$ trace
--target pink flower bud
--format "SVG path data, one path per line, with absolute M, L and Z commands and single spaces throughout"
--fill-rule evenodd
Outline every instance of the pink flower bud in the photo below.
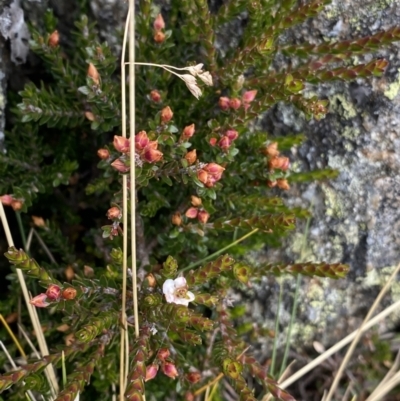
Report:
M 30 304 L 31 304 L 37 307 L 43 308 L 48 306 L 49 304 L 50 303 L 46 302 L 47 296 L 45 293 L 41 293 L 30 300 Z
M 204 168 L 204 169 L 208 174 L 213 176 L 218 180 L 220 179 L 225 168 L 215 163 L 208 163 Z
M 195 131 L 195 125 L 193 124 L 190 125 L 185 127 L 182 134 L 182 137 L 187 139 L 192 137 L 194 135 Z
M 163 18 L 161 14 L 158 14 L 158 15 L 154 21 L 153 24 L 154 30 L 158 31 L 164 29 L 165 29 L 165 23 Z
M 230 139 L 227 136 L 223 136 L 218 143 L 218 145 L 221 149 L 226 150 L 230 147 L 231 143 Z
M 234 98 L 230 100 L 229 103 L 230 108 L 234 109 L 235 110 L 239 109 L 241 105 L 241 101 L 237 98 Z
M 191 204 L 196 207 L 200 206 L 202 203 L 202 202 L 201 198 L 197 197 L 193 195 L 191 197 Z
M 169 106 L 167 106 L 161 110 L 161 121 L 162 123 L 166 123 L 170 121 L 172 119 L 173 115 L 173 113 Z
M 272 181 L 271 180 L 267 180 L 267 186 L 271 188 L 275 187 L 277 185 L 277 181 L 276 180 Z
M 231 142 L 237 139 L 239 134 L 238 133 L 236 130 L 230 129 L 225 132 L 225 136 L 227 136 Z
M 20 200 L 13 199 L 11 203 L 11 206 L 15 212 L 16 211 L 21 210 L 23 205 L 23 202 Z
M 163 156 L 163 153 L 160 151 L 156 149 L 155 149 L 151 146 L 147 146 L 144 151 L 143 156 L 146 161 L 150 163 L 155 163 L 161 160 Z M 152 141 L 155 142 L 157 141 Z
M 113 147 L 119 152 L 124 153 L 128 153 L 130 150 L 130 142 L 128 138 L 121 136 L 114 136 Z
M 122 173 L 125 173 L 129 171 L 130 169 L 130 168 L 126 166 L 124 162 L 120 159 L 116 159 L 112 164 L 111 162 L 111 166 L 118 171 Z
M 154 37 L 153 38 L 156 43 L 160 43 L 159 44 L 164 42 L 165 40 L 165 33 L 164 33 L 161 31 L 157 31 L 154 35 Z
M 246 103 L 250 103 L 255 99 L 257 92 L 257 90 L 255 90 L 245 91 L 242 97 L 243 102 Z
M 96 85 L 99 85 L 100 79 L 100 75 L 96 67 L 91 63 L 89 63 L 88 71 L 87 72 L 87 76 L 91 78 Z
M 109 158 L 110 156 L 110 154 L 108 150 L 106 149 L 99 149 L 97 152 L 98 157 L 103 160 L 105 160 Z
M 198 213 L 198 209 L 194 207 L 191 207 L 186 211 L 185 216 L 192 219 L 197 217 Z
M 170 362 L 164 362 L 162 366 L 162 370 L 165 375 L 173 379 L 180 375 L 179 374 L 174 364 Z
M 69 287 L 65 289 L 64 289 L 62 293 L 62 298 L 66 299 L 67 300 L 71 300 L 75 298 L 77 294 L 77 290 L 75 288 Z
M 56 300 L 60 297 L 61 291 L 60 287 L 58 285 L 54 285 L 54 284 L 48 287 L 45 295 L 46 295 L 49 300 Z
M 210 214 L 206 211 L 204 209 L 199 211 L 197 217 L 199 222 L 203 224 L 206 224 L 210 216 Z
M 165 348 L 161 348 L 158 352 L 157 356 L 158 358 L 159 359 L 163 361 L 170 356 L 170 352 L 169 349 Z
M 144 149 L 149 143 L 149 139 L 147 135 L 146 131 L 140 131 L 139 133 L 135 135 L 135 146 L 136 150 L 140 151 Z
M 53 48 L 58 46 L 59 42 L 59 34 L 57 30 L 56 30 L 52 32 L 53 33 L 49 36 L 48 43 L 49 47 L 51 47 Z
M 278 144 L 277 142 L 272 142 L 265 148 L 263 152 L 265 155 L 273 158 L 279 155 Z
M 201 183 L 202 182 L 204 184 L 207 182 L 209 174 L 203 169 L 202 169 L 197 172 L 197 177 Z
M 268 165 L 270 169 L 278 169 L 284 171 L 288 170 L 288 169 L 290 165 L 290 161 L 288 157 L 284 157 L 280 156 L 279 157 L 275 157 L 270 160 L 269 161 Z
M 217 138 L 210 138 L 209 142 L 211 146 L 215 146 L 217 142 Z
M 0 199 L 2 204 L 6 206 L 10 206 L 12 204 L 13 200 L 12 196 L 7 194 L 0 197 Z
M 182 220 L 181 215 L 179 212 L 177 212 L 173 214 L 171 220 L 173 225 L 180 226 L 182 224 Z
M 186 159 L 189 165 L 191 165 L 196 162 L 197 156 L 196 149 L 193 150 L 186 153 L 185 158 Z
M 121 218 L 122 214 L 119 208 L 114 206 L 109 209 L 108 208 L 107 214 L 107 218 L 111 220 L 116 220 Z
M 160 92 L 156 90 L 152 90 L 150 93 L 150 96 L 151 100 L 157 103 L 160 102 L 161 98 L 161 96 Z
M 157 374 L 159 367 L 159 366 L 155 364 L 152 364 L 146 367 L 146 376 L 145 380 L 146 382 L 153 379 Z
M 227 97 L 220 97 L 218 104 L 221 109 L 224 110 L 228 110 L 230 106 L 230 99 Z
M 290 186 L 287 180 L 285 179 L 278 179 L 276 182 L 278 187 L 281 189 L 285 190 L 289 190 L 290 188 Z

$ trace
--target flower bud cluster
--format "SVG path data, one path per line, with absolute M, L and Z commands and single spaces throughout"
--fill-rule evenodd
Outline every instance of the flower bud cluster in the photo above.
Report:
M 212 187 L 221 179 L 223 171 L 225 170 L 225 168 L 215 163 L 208 163 L 197 171 L 197 177 L 201 183 L 202 182 L 206 187 Z
M 237 131 L 233 129 L 229 129 L 228 128 L 218 142 L 218 139 L 214 137 L 209 140 L 210 145 L 213 146 L 218 145 L 222 150 L 227 151 L 235 140 L 237 139 L 239 135 Z
M 205 209 L 201 207 L 202 203 L 201 199 L 195 196 L 191 196 L 191 202 L 192 206 L 186 211 L 185 216 L 190 219 L 195 219 L 196 217 L 201 224 L 206 224 L 210 216 L 210 215 Z
M 23 205 L 23 200 L 14 198 L 12 195 L 6 194 L 1 196 L 0 195 L 0 200 L 3 205 L 6 206 L 10 206 L 12 207 L 14 211 L 18 211 L 22 209 Z
M 268 166 L 271 172 L 274 172 L 274 170 L 280 170 L 284 172 L 288 170 L 290 166 L 290 161 L 288 157 L 280 156 L 280 153 L 278 149 L 278 142 L 272 142 L 266 146 L 263 152 L 268 158 Z M 290 186 L 288 183 L 287 179 L 283 178 L 271 180 L 267 180 L 267 185 L 271 188 L 276 186 L 281 189 L 285 190 L 289 190 Z
M 246 110 L 250 107 L 250 103 L 255 99 L 257 92 L 257 90 L 251 90 L 243 93 L 242 98 L 240 99 L 236 97 L 232 98 L 226 97 L 220 97 L 218 104 L 221 109 L 225 111 L 230 110 L 228 109 L 237 110 L 242 106 Z
M 71 300 L 75 298 L 77 294 L 77 290 L 72 287 L 68 287 L 62 290 L 58 285 L 52 284 L 47 288 L 46 293 L 42 293 L 36 296 L 30 300 L 31 304 L 37 307 L 43 308 L 49 306 L 51 302 L 57 302 L 61 300 Z
M 167 376 L 174 379 L 180 375 L 173 361 L 169 357 L 171 352 L 166 348 L 161 348 L 158 352 L 156 357 L 152 364 L 146 367 L 146 382 L 153 379 L 157 375 L 160 365 L 161 367 L 161 371 Z
M 154 34 L 153 38 L 155 42 L 160 44 L 164 42 L 166 37 L 164 31 L 165 27 L 165 23 L 163 18 L 161 14 L 159 14 L 153 22 Z

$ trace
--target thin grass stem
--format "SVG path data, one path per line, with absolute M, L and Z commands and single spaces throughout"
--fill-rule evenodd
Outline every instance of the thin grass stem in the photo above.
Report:
M 284 282 L 280 281 L 280 288 L 278 302 L 276 315 L 275 322 L 275 333 L 273 345 L 272 359 L 270 367 L 269 372 L 273 377 L 274 375 L 277 352 L 279 336 L 278 334 L 279 330 L 279 326 L 280 308 L 282 303 L 283 293 L 283 283 Z
M 25 360 L 27 357 L 27 356 L 22 347 L 20 343 L 12 331 L 6 320 L 4 318 L 2 314 L 0 314 L 0 320 L 3 324 L 9 334 L 16 346 L 20 353 L 23 357 Z
M 202 259 L 198 261 L 193 263 L 186 267 L 180 270 L 180 272 L 186 271 L 198 266 L 209 260 L 210 260 L 218 256 L 222 253 L 241 242 L 257 232 L 259 229 L 257 228 L 246 234 L 240 238 L 235 241 L 234 241 L 225 247 Z

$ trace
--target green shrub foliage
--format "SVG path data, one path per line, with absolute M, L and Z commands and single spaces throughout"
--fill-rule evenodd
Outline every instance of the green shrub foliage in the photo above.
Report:
M 315 0 L 299 5 L 297 1 L 251 0 L 226 1 L 211 12 L 207 0 L 174 0 L 161 21 L 159 7 L 150 0 L 141 0 L 136 17 L 136 131 L 127 134 L 136 145 L 135 156 L 129 153 L 129 141 L 121 136 L 120 55 L 113 54 L 107 43 L 100 43 L 94 26 L 82 15 L 64 47 L 56 32 L 57 22 L 50 12 L 46 16 L 46 33 L 32 29 L 31 49 L 41 59 L 49 77 L 43 82 L 26 84 L 14 114 L 13 127 L 6 137 L 7 153 L 0 153 L 0 188 L 3 204 L 28 213 L 30 206 L 50 220 L 35 219 L 36 228 L 61 265 L 46 263 L 41 250 L 33 251 L 40 264 L 23 251 L 13 247 L 5 254 L 13 266 L 27 273 L 36 306 L 47 306 L 40 314 L 52 352 L 41 360 L 31 360 L 16 371 L 9 371 L 0 376 L 0 390 L 11 400 L 23 400 L 28 389 L 47 396 L 49 388 L 41 373 L 49 362 L 61 367 L 62 350 L 67 362 L 67 382 L 56 400 L 74 400 L 79 392 L 82 400 L 100 396 L 109 400 L 118 388 L 120 329 L 132 331 L 128 346 L 131 364 L 125 393 L 128 400 L 163 399 L 184 396 L 188 401 L 222 378 L 231 382 L 240 400 L 256 400 L 257 394 L 247 385 L 250 375 L 278 400 L 293 400 L 248 351 L 248 345 L 236 331 L 227 299 L 231 288 L 240 288 L 270 273 L 343 278 L 349 269 L 345 265 L 321 263 L 250 265 L 243 261 L 244 252 L 267 245 L 274 246 L 295 227 L 296 220 L 310 216 L 307 210 L 286 207 L 280 195 L 297 181 L 334 179 L 336 172 L 325 169 L 307 174 L 291 173 L 287 150 L 301 142 L 299 134 L 275 139 L 259 129 L 258 119 L 277 102 L 293 103 L 308 118 L 322 119 L 328 111 L 328 101 L 302 95 L 306 84 L 382 75 L 388 61 L 380 59 L 357 65 L 345 62 L 353 55 L 369 52 L 400 39 L 400 27 L 352 41 L 279 46 L 280 33 L 316 15 L 329 0 Z M 132 284 L 128 284 L 127 327 L 121 327 L 122 269 L 122 175 L 126 175 L 130 184 L 129 167 L 134 162 L 136 171 L 136 237 L 138 261 L 139 337 L 133 335 Z M 225 29 L 247 10 L 248 16 L 238 46 L 217 46 Z M 78 226 L 86 209 L 96 212 L 95 225 L 82 236 L 76 228 L 67 239 L 59 227 Z M 18 288 L 14 273 L 10 274 L 10 299 L 0 312 L 6 316 L 17 310 Z M 295 68 L 275 70 L 273 62 L 279 54 L 298 59 Z M 223 249 L 248 233 L 250 240 L 230 247 L 228 256 Z M 69 342 L 65 346 L 57 329 L 63 322 Z M 79 237 L 84 249 L 70 246 Z M 168 297 L 165 283 L 172 286 Z

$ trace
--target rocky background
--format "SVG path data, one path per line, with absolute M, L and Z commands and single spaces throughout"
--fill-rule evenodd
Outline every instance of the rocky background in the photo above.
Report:
M 295 334 L 302 344 L 315 340 L 330 344 L 357 327 L 381 286 L 400 259 L 400 54 L 400 42 L 374 55 L 388 59 L 390 63 L 385 75 L 381 79 L 359 80 L 350 84 L 337 82 L 308 88 L 310 96 L 314 94 L 330 100 L 330 111 L 324 120 L 309 122 L 294 108 L 280 103 L 261 119 L 260 126 L 273 135 L 283 135 L 287 133 L 304 133 L 307 139 L 301 147 L 291 150 L 292 169 L 305 172 L 316 168 L 331 167 L 340 170 L 339 178 L 329 182 L 293 186 L 287 197 L 288 204 L 310 208 L 314 214 L 307 230 L 305 222 L 300 224 L 296 232 L 280 250 L 270 250 L 252 256 L 261 262 L 274 260 L 346 262 L 351 265 L 351 272 L 347 280 L 338 281 L 314 279 L 302 279 L 297 323 L 295 327 Z M 59 20 L 60 42 L 68 43 L 73 24 L 80 12 L 77 2 L 0 0 L 0 144 L 6 124 L 6 88 L 16 91 L 22 89 L 27 73 L 35 69 L 35 57 L 27 51 L 29 35 L 25 22 L 40 26 L 44 11 L 51 6 Z M 400 6 L 397 0 L 335 0 L 316 18 L 289 32 L 282 38 L 282 42 L 301 43 L 321 43 L 325 41 L 346 39 L 369 35 L 400 24 Z M 92 16 L 97 20 L 99 32 L 118 54 L 120 48 L 118 32 L 122 31 L 126 12 L 126 4 L 121 0 L 90 0 Z M 237 300 L 250 297 L 249 316 L 265 322 L 265 326 L 271 328 L 277 311 L 277 291 L 280 282 L 269 277 L 261 285 L 256 285 L 246 294 L 233 294 Z M 296 279 L 282 280 L 285 296 L 280 311 L 281 328 L 287 327 Z M 243 15 L 241 21 L 228 27 L 229 39 L 241 33 L 240 27 L 247 16 Z M 400 286 L 395 285 L 390 296 L 394 299 L 400 297 Z M 222 31 L 218 45 L 222 50 L 226 44 Z M 167 11 L 169 1 L 159 1 Z M 366 55 L 361 60 L 369 61 L 373 55 Z M 353 58 L 350 62 L 359 62 L 360 58 Z M 399 318 L 393 315 L 392 322 Z

